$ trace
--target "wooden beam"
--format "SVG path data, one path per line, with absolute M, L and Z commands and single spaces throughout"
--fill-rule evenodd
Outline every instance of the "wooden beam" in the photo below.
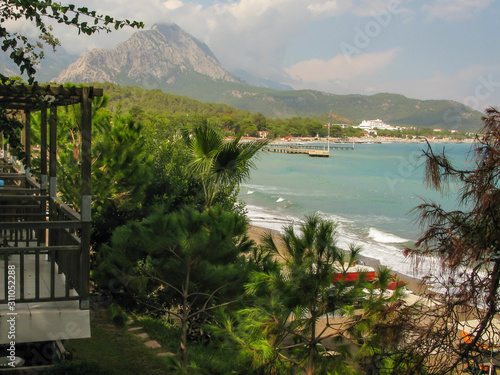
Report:
M 71 229 L 77 229 L 82 227 L 81 222 L 79 221 L 24 221 L 22 222 L 0 222 L 0 228 L 5 229 L 62 229 L 66 228 Z
M 1 197 L 4 193 L 11 194 L 27 195 L 34 194 L 38 194 L 41 192 L 37 189 L 20 187 L 6 185 L 8 186 L 4 186 L 1 190 L 0 195 Z
M 61 252 L 59 251 L 67 252 L 65 251 L 71 252 L 80 251 L 80 245 L 61 245 L 59 246 L 48 246 L 26 247 L 8 247 L 4 248 L 0 247 L 0 254 L 16 254 L 19 252 L 23 252 L 26 254 L 34 254 L 40 251 L 54 251 Z
M 1 207 L 2 210 L 13 209 L 21 209 L 25 210 L 30 209 L 35 209 L 37 210 L 41 207 L 37 204 L 33 205 L 14 205 L 2 204 Z
M 38 196 L 28 195 L 24 196 L 16 195 L 11 194 L 7 195 L 0 194 L 0 201 L 19 201 L 26 202 L 41 201 L 45 201 L 49 199 L 49 197 L 47 196 Z
M 44 217 L 47 215 L 46 214 L 39 212 L 25 212 L 21 213 L 0 213 L 0 220 L 1 218 L 5 218 L 34 217 Z M 36 206 L 37 210 L 39 207 L 40 206 Z M 17 207 L 21 207 L 23 206 L 19 206 Z
M 6 172 L 8 173 L 0 173 L 0 178 L 4 179 L 5 180 L 21 180 L 25 179 L 25 175 L 24 174 L 16 173 L 10 173 Z M 4 166 L 12 166 L 12 164 L 7 164 Z
M 83 92 L 85 87 L 42 86 L 36 86 L 17 85 L 15 86 L 0 86 L 0 102 L 5 108 L 21 110 L 40 110 L 44 105 L 49 104 L 56 106 L 66 106 L 81 103 Z M 91 88 L 91 98 L 96 97 L 103 96 L 103 88 Z

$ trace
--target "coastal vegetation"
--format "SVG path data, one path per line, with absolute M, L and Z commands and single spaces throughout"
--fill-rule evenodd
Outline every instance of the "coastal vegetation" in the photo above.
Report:
M 368 345 L 364 338 L 371 336 L 378 320 L 402 300 L 401 288 L 397 287 L 394 293 L 387 294 L 389 282 L 389 269 L 378 269 L 377 284 L 370 283 L 363 273 L 354 281 L 347 279 L 347 270 L 356 264 L 360 249 L 353 246 L 346 252 L 337 246 L 335 224 L 315 214 L 306 216 L 297 229 L 292 225 L 285 227 L 283 235 L 275 236 L 269 233 L 263 237 L 263 250 L 280 260 L 272 270 L 253 271 L 245 288 L 251 302 L 236 313 L 236 320 L 225 318 L 225 325 L 220 331 L 230 337 L 232 343 L 249 362 L 256 373 L 292 373 L 296 371 L 310 375 L 318 373 L 348 373 L 363 372 L 358 363 L 362 357 L 372 357 L 368 352 L 354 349 L 358 346 Z M 333 275 L 339 275 L 338 280 L 333 283 Z M 352 356 L 357 352 L 359 356 Z
M 207 374 L 246 373 L 260 374 L 277 373 L 397 374 L 414 373 L 445 374 L 461 366 L 474 352 L 474 346 L 459 346 L 454 333 L 458 326 L 428 325 L 429 317 L 446 322 L 457 314 L 465 314 L 471 302 L 485 296 L 484 303 L 472 310 L 482 324 L 474 334 L 477 341 L 483 336 L 496 312 L 495 298 L 498 287 L 495 262 L 497 208 L 495 204 L 498 185 L 498 113 L 490 110 L 478 149 L 477 168 L 463 171 L 454 169 L 444 156 L 427 151 L 430 181 L 438 188 L 442 178 L 453 176 L 465 184 L 463 201 L 475 208 L 471 211 L 448 213 L 433 204 L 420 206 L 422 217 L 430 222 L 429 230 L 409 253 L 420 255 L 436 254 L 444 258 L 444 264 L 455 273 L 438 311 L 406 304 L 399 282 L 394 293 L 385 293 L 392 280 L 388 269 L 378 269 L 377 283 L 369 283 L 361 277 L 354 283 L 345 281 L 333 282 L 333 274 L 343 274 L 356 262 L 358 250 L 342 251 L 336 244 L 335 224 L 316 215 L 307 216 L 299 228 L 287 227 L 281 236 L 267 235 L 259 246 L 248 238 L 244 206 L 237 199 L 239 185 L 247 177 L 259 150 L 267 143 L 261 139 L 243 143 L 240 137 L 228 137 L 235 129 L 222 127 L 220 118 L 191 115 L 172 116 L 169 123 L 132 107 L 126 112 L 118 106 L 114 112 L 109 110 L 109 99 L 95 98 L 93 105 L 93 188 L 92 275 L 96 293 L 108 296 L 138 320 L 149 319 L 175 339 L 176 347 L 169 347 L 179 359 L 167 366 L 172 371 Z M 80 116 L 76 107 L 58 111 L 60 144 L 58 162 L 61 198 L 77 209 L 80 205 L 74 187 L 78 183 L 79 141 L 76 135 Z M 429 362 L 431 348 L 446 353 L 449 348 L 455 355 L 441 367 Z M 465 291 L 457 307 L 456 282 L 458 275 L 463 276 L 461 265 L 480 267 L 462 281 L 461 289 Z M 33 114 L 32 129 L 36 143 L 40 118 Z M 261 126 L 271 121 L 260 115 L 250 119 Z M 407 342 L 409 333 L 415 339 Z
M 199 116 L 175 134 L 169 135 L 161 125 L 137 121 L 129 114 L 111 113 L 106 108 L 106 100 L 94 99 L 93 114 L 96 125 L 93 129 L 93 207 L 92 255 L 95 292 L 109 296 L 132 314 L 158 319 L 178 334 L 179 365 L 182 371 L 216 374 L 225 372 L 196 361 L 198 356 L 188 354 L 207 344 L 241 373 L 251 367 L 254 374 L 284 368 L 294 372 L 303 369 L 309 374 L 328 370 L 331 360 L 320 353 L 338 351 L 342 353 L 338 368 L 355 369 L 348 343 L 367 329 L 366 323 L 398 298 L 398 293 L 387 300 L 372 292 L 366 302 L 362 290 L 371 286 L 361 280 L 357 283 L 340 282 L 332 287 L 332 273 L 345 274 L 356 259 L 357 249 L 347 256 L 335 245 L 335 225 L 316 216 L 308 217 L 304 237 L 295 233 L 293 229 L 282 240 L 291 242 L 284 262 L 277 261 L 278 245 L 269 240 L 266 246 L 258 246 L 246 236 L 248 224 L 243 207 L 236 198 L 240 182 L 248 175 L 253 159 L 266 141 L 240 142 L 240 138 L 229 139 L 208 119 Z M 76 108 L 58 112 L 61 125 L 58 130 L 60 142 L 58 164 L 62 199 L 78 209 L 78 197 L 73 188 L 79 177 L 74 172 L 79 160 L 77 131 L 80 117 Z M 345 330 L 350 336 L 315 330 L 315 321 L 325 314 L 349 319 Z M 262 335 L 254 340 L 256 347 L 239 346 L 252 331 Z M 374 312 L 357 317 L 354 305 L 366 305 L 365 310 Z M 37 139 L 39 119 L 33 115 L 33 140 Z M 235 350 L 240 353 L 231 361 L 226 354 Z M 304 291 L 300 299 L 293 295 L 299 289 Z M 371 301 L 377 301 L 376 308 L 367 305 Z M 269 290 L 276 299 L 268 299 Z M 235 341 L 241 334 L 245 338 Z
M 247 238 L 243 207 L 235 203 L 238 184 L 246 175 L 251 157 L 262 144 L 256 144 L 249 156 L 242 159 L 243 166 L 229 161 L 220 152 L 223 145 L 235 147 L 236 143 L 225 141 L 217 121 L 197 116 L 185 123 L 181 134 L 170 134 L 162 124 L 136 121 L 132 115 L 107 116 L 116 126 L 114 141 L 95 135 L 95 153 L 105 153 L 105 142 L 116 143 L 114 159 L 126 161 L 132 155 L 145 155 L 140 167 L 149 170 L 141 173 L 133 163 L 127 171 L 127 163 L 110 162 L 110 171 L 116 168 L 124 178 L 122 185 L 113 173 L 106 174 L 107 163 L 94 165 L 101 170 L 95 189 L 103 195 L 95 198 L 94 249 L 96 253 L 94 279 L 101 289 L 113 285 L 113 299 L 139 316 L 150 316 L 178 335 L 179 368 L 206 373 L 218 373 L 212 360 L 208 371 L 197 359 L 196 348 L 208 347 L 217 352 L 238 352 L 231 362 L 232 371 L 243 373 L 251 367 L 253 373 L 271 373 L 275 371 L 297 371 L 307 373 L 415 373 L 444 374 L 460 367 L 474 352 L 474 348 L 460 346 L 454 335 L 458 326 L 446 326 L 446 331 L 429 327 L 426 319 L 437 311 L 406 305 L 399 291 L 388 297 L 382 292 L 389 282 L 389 270 L 379 270 L 377 285 L 365 283 L 332 285 L 330 275 L 339 272 L 334 264 L 352 264 L 356 258 L 356 249 L 348 257 L 335 246 L 333 224 L 314 216 L 306 218 L 300 233 L 289 227 L 279 240 L 269 235 L 259 247 Z M 481 271 L 487 269 L 492 255 L 482 249 L 494 247 L 490 225 L 479 225 L 485 218 L 479 214 L 475 220 L 469 212 L 448 214 L 434 205 L 420 206 L 424 219 L 437 218 L 430 230 L 411 252 L 424 255 L 429 251 L 446 255 L 445 264 L 451 266 L 465 265 L 472 259 L 484 259 Z M 477 179 L 477 170 L 455 171 L 443 156 L 428 152 L 431 181 L 438 187 L 439 177 L 455 176 L 470 185 L 464 199 L 485 197 L 484 192 L 493 192 L 497 170 L 494 155 L 498 114 L 490 113 L 479 154 L 486 160 L 477 164 L 484 167 L 482 180 Z M 440 367 L 428 362 L 431 348 L 437 350 L 453 349 L 458 355 Z M 455 289 L 447 289 L 448 304 L 440 305 L 441 321 L 457 313 Z M 490 301 L 488 313 L 484 314 L 484 306 L 474 309 L 476 317 L 483 318 L 485 330 L 497 311 Z M 341 330 L 332 322 L 326 322 L 327 329 L 315 330 L 320 316 L 344 318 Z M 486 219 L 493 222 L 496 217 L 493 199 L 482 209 L 489 210 Z M 490 300 L 497 294 L 497 286 L 486 283 L 483 289 Z M 465 286 L 477 285 L 477 273 L 464 280 Z M 475 238 L 477 254 L 473 255 L 465 250 Z M 141 178 L 125 183 L 135 172 L 154 178 Z M 409 332 L 419 337 L 409 344 L 405 339 Z M 107 186 L 118 188 L 113 195 L 106 194 Z M 471 188 L 481 187 L 481 195 L 474 195 Z M 461 255 L 449 251 L 451 246 L 462 250 Z M 480 297 L 470 291 L 465 306 L 470 299 Z M 468 241 L 457 247 L 461 235 Z M 237 160 L 239 153 L 233 150 L 230 154 Z M 477 228 L 483 228 L 485 232 L 478 237 Z M 478 341 L 485 331 L 477 331 Z M 132 130 L 134 135 L 119 136 Z M 453 235 L 446 238 L 449 229 Z M 480 200 L 472 205 L 479 207 Z
M 331 123 L 330 136 L 342 140 L 354 137 L 365 137 L 361 129 L 355 127 L 364 119 L 368 119 L 374 116 L 366 113 L 360 120 L 344 117 L 336 114 L 332 111 L 305 117 L 301 116 L 281 117 L 266 116 L 259 112 L 252 112 L 232 107 L 228 105 L 208 102 L 202 102 L 182 96 L 166 93 L 158 89 L 149 90 L 134 86 L 122 87 L 109 83 L 93 83 L 98 87 L 102 87 L 108 97 L 107 109 L 113 113 L 127 113 L 135 120 L 161 129 L 165 135 L 175 134 L 180 128 L 187 126 L 193 126 L 199 116 L 206 118 L 218 129 L 226 135 L 234 136 L 240 134 L 245 136 L 258 137 L 258 131 L 267 131 L 269 139 L 288 137 L 327 137 L 329 128 L 325 125 Z M 416 127 L 410 123 L 399 122 L 397 126 L 402 126 L 402 130 L 377 130 L 375 137 L 390 137 L 402 139 L 433 137 L 440 139 L 446 138 L 459 140 L 471 137 L 469 132 L 462 130 L 452 131 L 445 128 L 435 130 L 435 125 L 430 124 Z
M 492 329 L 492 320 L 498 314 L 497 299 L 500 284 L 499 229 L 499 184 L 500 112 L 489 110 L 476 149 L 476 164 L 468 170 L 455 169 L 445 156 L 427 150 L 429 184 L 439 189 L 450 177 L 462 184 L 463 211 L 447 212 L 434 203 L 425 203 L 417 209 L 426 228 L 419 241 L 407 253 L 420 259 L 430 255 L 442 261 L 444 279 L 439 280 L 443 291 L 436 305 L 407 304 L 399 281 L 390 293 L 391 271 L 380 267 L 376 282 L 369 283 L 361 272 L 354 282 L 347 279 L 347 271 L 357 261 L 359 248 L 341 249 L 337 246 L 335 224 L 315 214 L 308 215 L 298 227 L 288 226 L 281 235 L 267 234 L 259 245 L 249 238 L 244 206 L 237 199 L 237 192 L 265 141 L 241 142 L 240 133 L 251 135 L 265 129 L 274 137 L 327 135 L 326 121 L 353 121 L 329 114 L 316 118 L 298 117 L 275 119 L 217 104 L 205 104 L 153 90 L 108 85 L 109 97 L 93 100 L 92 187 L 92 275 L 95 299 L 106 296 L 142 324 L 175 355 L 170 362 L 152 359 L 153 364 L 135 371 L 161 372 L 161 365 L 170 373 L 211 374 L 448 374 L 463 368 L 464 363 L 476 364 Z M 71 107 L 58 112 L 60 198 L 78 210 L 80 204 L 74 188 L 80 178 L 75 171 L 80 159 L 79 110 Z M 120 357 L 142 353 L 134 341 L 125 348 L 107 344 L 127 335 L 119 330 L 106 333 L 96 330 L 102 352 L 110 353 L 114 367 L 105 370 L 119 371 Z M 456 338 L 462 318 L 479 320 L 465 346 Z M 55 6 L 56 14 L 67 24 L 76 24 L 84 34 L 94 32 L 64 15 L 76 8 Z M 44 15 L 51 2 L 40 2 L 40 8 L 33 8 L 34 2 L 7 2 Z M 20 135 L 18 122 L 12 121 L 0 129 L 13 140 Z M 332 137 L 355 137 L 357 130 L 333 126 Z M 33 115 L 33 139 L 36 140 L 40 119 Z M 28 57 L 23 57 L 19 64 L 31 75 Z M 120 23 L 106 17 L 103 23 L 119 27 L 130 22 Z M 81 8 L 76 11 L 102 21 L 100 16 Z M 420 136 L 428 130 L 414 129 L 407 136 Z
M 211 208 L 217 196 L 221 194 L 226 197 L 233 197 L 242 181 L 249 177 L 250 171 L 254 166 L 253 158 L 268 142 L 264 139 L 241 143 L 241 135 L 237 136 L 230 140 L 225 140 L 225 136 L 205 119 L 201 119 L 200 123 L 193 128 L 192 135 L 188 130 L 184 129 L 183 137 L 188 147 L 190 162 L 188 167 L 193 175 L 197 176 L 201 183 L 207 208 Z

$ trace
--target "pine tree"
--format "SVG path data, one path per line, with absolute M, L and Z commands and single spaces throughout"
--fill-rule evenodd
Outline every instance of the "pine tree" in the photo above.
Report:
M 485 354 L 481 349 L 491 344 L 500 333 L 499 328 L 492 323 L 499 310 L 498 302 L 500 281 L 500 112 L 491 107 L 483 118 L 484 126 L 471 153 L 474 158 L 465 169 L 455 167 L 447 157 L 445 152 L 437 153 L 429 146 L 425 153 L 426 161 L 426 181 L 432 187 L 439 190 L 446 190 L 451 180 L 458 188 L 460 208 L 454 211 L 447 211 L 438 204 L 431 202 L 424 203 L 416 208 L 424 230 L 415 247 L 407 250 L 407 254 L 415 257 L 417 262 L 428 256 L 441 262 L 442 269 L 432 276 L 428 281 L 441 290 L 439 305 L 432 309 L 426 310 L 421 319 L 421 333 L 414 345 L 424 356 L 431 351 L 448 356 L 446 361 L 429 364 L 429 373 L 436 374 L 447 373 L 466 362 Z M 462 331 L 469 333 L 471 340 L 456 340 Z M 463 324 L 465 320 L 476 320 L 476 324 L 469 327 Z M 492 354 L 494 349 L 487 351 L 486 357 Z
M 264 247 L 276 257 L 282 259 L 281 266 L 268 272 L 253 272 L 251 281 L 246 287 L 247 293 L 255 298 L 253 305 L 239 312 L 235 322 L 226 319 L 226 332 L 240 346 L 243 359 L 252 362 L 254 367 L 266 371 L 293 371 L 301 368 L 307 374 L 336 369 L 340 371 L 348 371 L 349 350 L 340 342 L 345 339 L 352 341 L 356 334 L 366 334 L 368 327 L 355 331 L 354 327 L 371 319 L 387 305 L 400 297 L 399 291 L 390 297 L 382 296 L 387 284 L 379 285 L 381 293 L 368 293 L 373 287 L 361 272 L 356 281 L 349 281 L 346 276 L 348 268 L 355 265 L 360 249 L 352 246 L 347 252 L 337 247 L 335 224 L 312 213 L 297 228 L 292 225 L 285 227 L 284 234 L 277 237 L 269 234 L 264 237 Z M 365 310 L 364 314 L 354 314 L 357 305 Z M 334 351 L 339 355 L 334 361 L 328 355 Z M 335 283 L 334 275 L 341 275 Z
M 189 206 L 179 211 L 169 213 L 161 206 L 157 206 L 150 215 L 140 222 L 131 222 L 115 231 L 110 246 L 104 246 L 99 253 L 99 267 L 96 273 L 97 281 L 102 285 L 106 285 L 110 279 L 121 280 L 123 286 L 135 294 L 137 300 L 147 306 L 149 310 L 176 316 L 181 323 L 181 361 L 185 369 L 188 365 L 187 350 L 188 328 L 197 319 L 218 307 L 229 304 L 242 292 L 242 285 L 245 275 L 244 259 L 239 257 L 250 250 L 251 243 L 246 236 L 247 219 L 234 213 L 225 211 L 216 206 L 201 212 Z

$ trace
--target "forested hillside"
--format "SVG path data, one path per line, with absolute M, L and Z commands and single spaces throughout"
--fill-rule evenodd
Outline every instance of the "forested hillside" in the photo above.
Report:
M 290 91 L 281 91 L 247 86 L 248 90 L 228 90 L 222 99 L 213 86 L 211 91 L 212 95 L 207 94 L 202 101 L 183 96 L 166 93 L 159 89 L 150 90 L 134 86 L 120 86 L 108 83 L 91 83 L 95 86 L 103 87 L 110 98 L 110 108 L 115 108 L 120 104 L 124 110 L 137 106 L 146 112 L 177 114 L 194 114 L 221 117 L 228 116 L 237 121 L 247 118 L 259 113 L 276 123 L 282 123 L 284 118 L 299 118 L 308 117 L 336 124 L 358 125 L 364 120 L 379 118 L 394 126 L 439 128 L 449 130 L 478 131 L 481 121 L 481 113 L 456 102 L 445 100 L 426 100 L 410 99 L 401 95 L 385 93 L 370 96 L 358 95 L 336 95 L 312 90 Z M 307 135 L 299 131 L 296 135 Z
M 350 119 L 331 113 L 327 113 L 314 117 L 268 118 L 261 113 L 252 113 L 251 111 L 238 109 L 225 104 L 203 102 L 182 96 L 165 93 L 158 89 L 152 90 L 147 90 L 136 86 L 124 87 L 108 83 L 95 83 L 91 85 L 103 88 L 109 99 L 108 109 L 114 112 L 130 113 L 134 119 L 144 122 L 160 124 L 171 133 L 192 123 L 196 117 L 202 116 L 214 120 L 220 129 L 230 134 L 242 133 L 246 135 L 256 135 L 258 131 L 270 131 L 270 137 L 295 136 L 326 136 L 328 131 L 325 125 L 327 122 L 354 124 Z
M 108 83 L 94 83 L 95 86 L 102 87 L 109 98 L 108 109 L 114 112 L 129 113 L 134 119 L 148 124 L 152 124 L 172 134 L 184 127 L 191 125 L 197 117 L 202 116 L 212 120 L 218 127 L 229 135 L 242 134 L 256 137 L 258 131 L 269 131 L 269 138 L 290 136 L 301 137 L 327 136 L 328 132 L 327 122 L 332 124 L 330 131 L 331 137 L 342 137 L 361 136 L 361 130 L 356 128 L 342 128 L 336 124 L 358 125 L 361 121 L 354 121 L 350 118 L 344 117 L 332 111 L 312 116 L 293 116 L 281 118 L 267 117 L 260 112 L 254 113 L 249 110 L 238 109 L 225 104 L 203 102 L 183 96 L 165 93 L 158 89 L 148 90 L 135 86 L 123 87 Z M 408 129 L 403 132 L 397 131 L 379 131 L 379 136 L 394 136 L 398 137 L 413 136 L 450 136 L 451 132 L 444 130 L 439 134 L 433 131 L 433 126 L 423 126 L 416 129 Z M 356 116 L 356 105 L 352 103 L 351 107 L 346 107 L 346 111 L 350 111 Z M 363 102 L 367 97 L 358 97 L 357 101 L 359 108 L 363 108 Z M 365 107 L 366 119 L 373 118 L 369 114 Z M 400 96 L 392 95 L 394 101 Z M 400 113 L 394 110 L 395 115 Z M 461 135 L 454 133 L 455 137 Z
M 411 126 L 463 130 L 477 130 L 480 125 L 481 114 L 471 108 L 460 103 L 448 100 L 427 100 L 411 99 L 399 94 L 382 93 L 369 96 L 365 95 L 338 95 L 312 90 L 278 91 L 267 89 L 259 89 L 259 91 L 253 90 L 233 91 L 227 94 L 221 101 L 237 107 L 253 111 L 259 111 L 270 117 L 313 116 L 331 111 L 349 119 L 358 125 L 363 120 L 380 118 L 389 124 L 396 126 Z

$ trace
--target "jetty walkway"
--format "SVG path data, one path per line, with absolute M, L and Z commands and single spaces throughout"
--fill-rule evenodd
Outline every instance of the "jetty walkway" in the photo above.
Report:
M 354 150 L 354 146 L 348 145 L 325 144 L 325 145 L 312 144 L 294 143 L 286 142 L 288 143 L 271 143 L 264 147 L 263 150 L 271 152 L 293 154 L 307 154 L 314 157 L 329 157 L 330 151 L 331 149 L 340 150 L 350 151 Z

